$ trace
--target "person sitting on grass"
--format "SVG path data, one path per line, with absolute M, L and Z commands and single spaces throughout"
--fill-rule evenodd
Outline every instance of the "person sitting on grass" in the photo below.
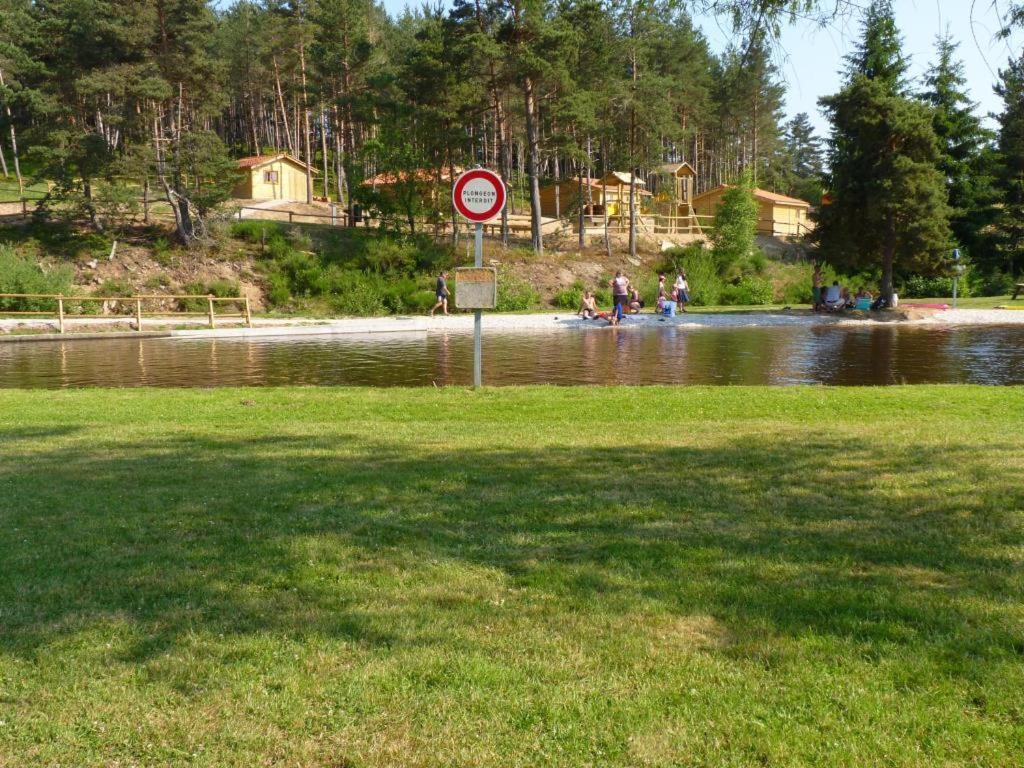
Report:
M 576 314 L 586 320 L 596 319 L 598 316 L 598 312 L 596 304 L 596 300 L 592 292 L 586 291 L 583 296 L 580 308 Z
M 447 287 L 447 278 L 448 274 L 446 271 L 442 271 L 437 279 L 435 292 L 436 296 L 436 303 L 429 312 L 430 316 L 433 316 L 435 311 L 439 308 L 443 308 L 443 312 L 446 316 L 450 314 L 448 308 L 448 300 L 450 293 Z
M 838 281 L 834 281 L 833 285 L 828 287 L 824 294 L 822 305 L 825 310 L 832 311 L 838 311 L 844 308 L 845 304 L 845 300 L 842 294 L 842 290 Z

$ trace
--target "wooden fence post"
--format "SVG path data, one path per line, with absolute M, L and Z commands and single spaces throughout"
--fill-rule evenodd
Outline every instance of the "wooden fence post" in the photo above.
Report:
M 136 311 L 137 331 L 140 332 L 142 331 L 142 299 L 136 299 Z
M 63 334 L 65 333 L 64 314 L 64 309 L 63 296 L 59 294 L 57 298 L 58 310 L 58 319 L 59 333 Z
M 250 303 L 248 296 L 244 297 L 244 304 L 245 318 L 247 327 L 252 328 L 252 323 Z
M 208 300 L 208 310 L 209 326 L 212 330 L 215 328 L 214 311 L 214 298 L 212 294 L 207 296 Z

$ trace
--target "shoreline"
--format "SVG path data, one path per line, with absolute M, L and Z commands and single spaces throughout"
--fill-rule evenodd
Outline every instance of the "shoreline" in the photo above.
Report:
M 473 328 L 473 314 L 460 313 L 447 316 L 401 316 L 323 319 L 302 317 L 288 318 L 253 318 L 253 328 L 227 323 L 218 328 L 182 328 L 182 318 L 151 318 L 149 324 L 153 330 L 132 331 L 128 318 L 100 318 L 65 322 L 71 328 L 78 326 L 84 330 L 56 333 L 56 319 L 20 320 L 0 319 L 0 342 L 18 343 L 35 341 L 96 340 L 116 338 L 175 338 L 190 339 L 295 337 L 328 335 L 392 333 L 470 332 Z M 888 317 L 815 314 L 805 310 L 714 312 L 692 312 L 669 318 L 651 312 L 627 316 L 619 329 L 672 327 L 697 330 L 707 328 L 834 326 L 854 327 L 889 325 L 921 327 L 942 327 L 1024 325 L 1024 312 L 1002 309 L 972 309 L 922 310 L 910 309 L 893 313 Z M 570 313 L 549 312 L 525 314 L 484 313 L 483 329 L 492 332 L 510 332 L 566 330 L 584 331 L 609 328 L 605 322 L 583 320 Z M 97 330 L 107 325 L 112 330 Z

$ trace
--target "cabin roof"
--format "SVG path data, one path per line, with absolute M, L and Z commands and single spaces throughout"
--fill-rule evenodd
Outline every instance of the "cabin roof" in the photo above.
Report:
M 420 168 L 412 171 L 388 172 L 379 173 L 363 181 L 363 186 L 390 186 L 399 183 L 406 183 L 409 179 L 422 183 L 431 183 L 438 179 L 434 169 Z M 452 177 L 448 170 L 441 170 L 439 180 L 444 183 L 451 183 Z M 463 169 L 456 166 L 455 171 L 456 175 L 461 174 Z
M 696 171 L 692 165 L 685 161 L 683 162 L 669 163 L 658 166 L 658 173 L 663 174 L 678 176 L 681 170 L 688 169 L 691 175 L 696 175 Z
M 616 171 L 609 171 L 600 181 L 601 184 L 607 186 L 627 186 L 633 184 L 638 187 L 646 186 L 646 182 L 639 178 L 634 178 L 631 173 Z
M 290 163 L 301 169 L 315 174 L 316 170 L 312 168 L 305 163 L 293 157 L 287 153 L 281 153 L 273 155 L 263 155 L 251 156 L 240 158 L 237 162 L 238 169 L 251 169 L 282 160 Z
M 752 191 L 754 198 L 762 201 L 797 207 L 811 208 L 810 203 L 800 199 L 783 195 L 758 188 L 754 188 Z M 731 188 L 733 185 L 722 184 L 710 190 L 704 192 L 694 197 L 694 202 L 706 197 L 711 196 Z

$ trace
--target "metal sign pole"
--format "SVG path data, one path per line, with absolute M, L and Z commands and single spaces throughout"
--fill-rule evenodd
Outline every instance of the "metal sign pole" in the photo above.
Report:
M 955 262 L 953 284 L 953 296 L 952 294 L 953 308 L 957 308 L 958 280 L 961 269 L 959 261 L 961 256 L 959 248 L 953 250 L 953 258 Z
M 476 309 L 474 313 L 474 388 L 479 389 L 482 385 L 482 310 Z M 483 223 L 476 223 L 475 232 L 475 267 L 481 268 L 483 257 Z

